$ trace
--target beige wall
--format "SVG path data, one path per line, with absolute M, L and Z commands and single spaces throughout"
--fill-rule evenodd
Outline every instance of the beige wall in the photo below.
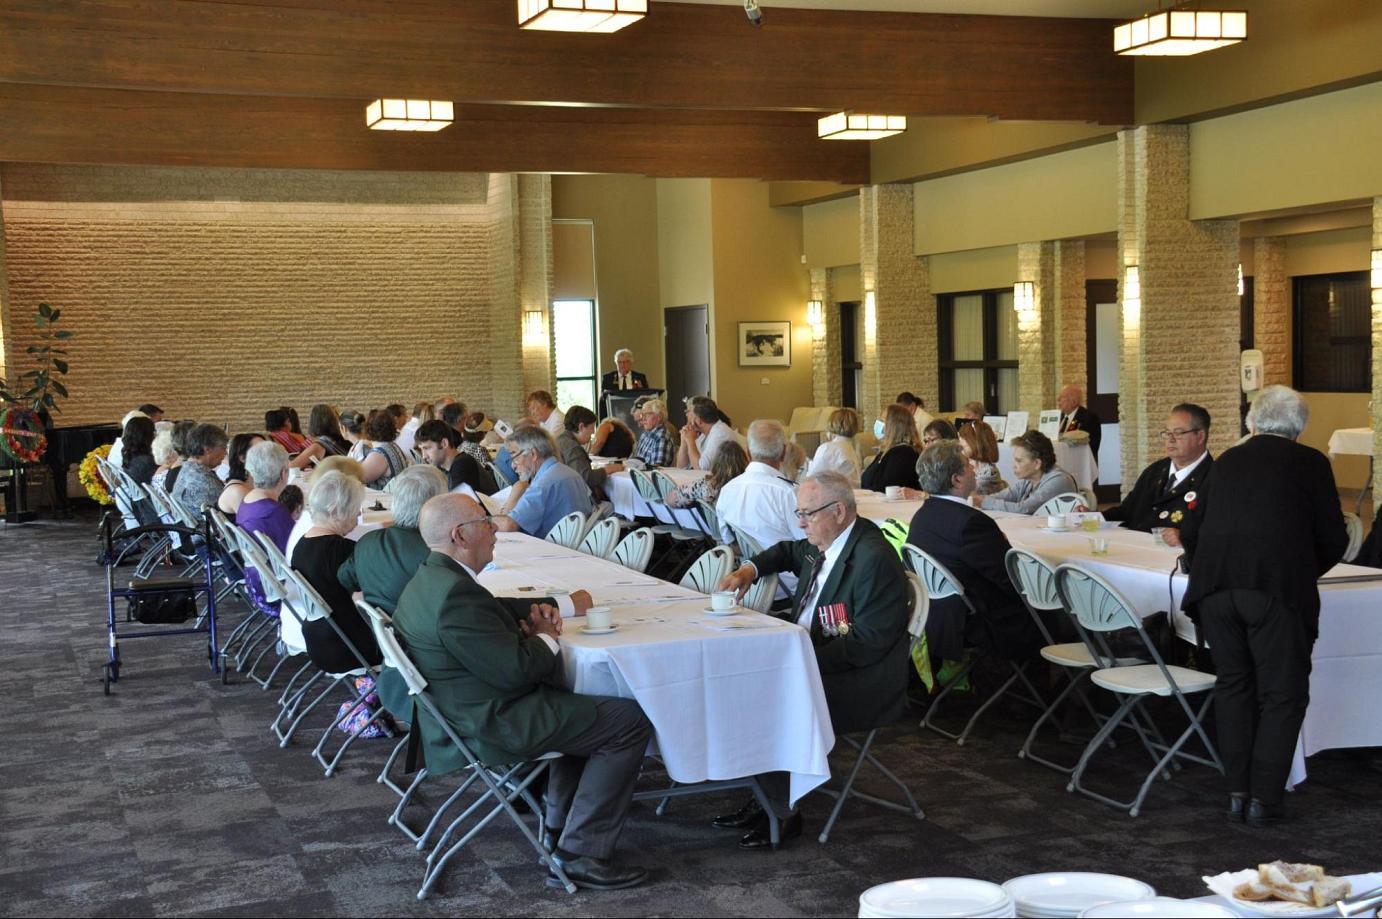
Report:
M 1310 407 L 1310 420 L 1299 441 L 1326 453 L 1328 441 L 1333 431 L 1344 428 L 1370 428 L 1368 405 L 1370 393 L 1307 393 L 1306 397 Z M 1332 459 L 1336 483 L 1341 490 L 1350 489 L 1356 492 L 1366 480 L 1369 468 L 1368 458 L 1359 456 L 1340 456 Z
M 1117 217 L 1116 147 L 1110 142 L 1002 166 L 915 183 L 915 253 L 922 255 L 1106 233 L 1115 229 Z
M 797 209 L 773 209 L 768 204 L 768 184 L 749 180 L 716 180 L 711 183 L 714 279 L 714 295 L 711 315 L 714 332 L 715 398 L 741 429 L 753 418 L 774 417 L 786 421 L 795 407 L 813 405 L 811 335 L 805 318 L 810 289 L 808 269 L 801 264 L 802 222 Z M 792 365 L 788 368 L 742 368 L 738 366 L 737 322 L 750 320 L 786 320 L 792 322 Z
M 616 349 L 626 347 L 634 352 L 636 365 L 656 387 L 662 385 L 665 377 L 662 332 L 658 231 L 658 182 L 639 176 L 609 175 L 553 176 L 553 219 L 590 219 L 594 228 L 596 298 L 599 316 L 600 372 L 613 369 L 612 356 Z M 554 245 L 561 244 L 560 227 L 554 227 Z
M 1369 227 L 1356 228 L 1284 237 L 1285 245 L 1285 274 L 1291 277 L 1305 275 L 1360 271 L 1369 270 L 1371 235 Z
M 594 226 L 592 220 L 554 220 L 552 229 L 553 243 L 553 279 L 552 296 L 553 300 L 597 299 L 597 293 L 594 251 Z
M 936 176 L 971 168 L 978 164 L 1002 163 L 1113 137 L 1116 131 L 1109 126 L 1069 123 L 1045 123 L 998 121 L 971 117 L 910 117 L 906 133 L 870 143 L 872 181 L 876 184 L 912 180 L 926 176 Z
M 1121 273 L 1119 264 L 1117 243 L 1115 239 L 1092 239 L 1085 242 L 1085 274 L 1087 279 L 1118 279 Z
M 931 291 L 936 294 L 1011 287 L 1017 278 L 1018 258 L 1017 245 L 947 253 L 929 257 L 931 285 Z
M 835 303 L 850 301 L 861 302 L 863 298 L 863 289 L 859 264 L 841 266 L 831 270 L 831 288 Z
M 859 199 L 857 193 L 848 197 L 800 208 L 807 268 L 830 268 L 847 265 L 856 265 L 860 262 Z
M 1371 84 L 1191 124 L 1191 218 L 1198 219 L 1233 216 L 1315 204 L 1369 198 L 1382 188 L 1382 81 Z M 1374 49 L 1375 60 L 1382 61 L 1382 51 Z
M 662 307 L 713 304 L 715 288 L 712 236 L 711 179 L 658 179 L 656 184 L 657 224 L 656 228 L 660 297 Z

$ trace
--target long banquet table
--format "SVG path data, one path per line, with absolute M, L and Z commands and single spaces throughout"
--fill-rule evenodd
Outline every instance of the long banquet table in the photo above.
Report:
M 709 597 L 601 559 L 518 533 L 500 533 L 494 563 L 479 574 L 479 582 L 501 596 L 544 596 L 555 590 L 589 589 L 596 604 L 611 606 L 617 632 L 598 636 L 581 634 L 584 618 L 568 619 L 561 639 L 566 682 L 575 692 L 629 697 L 638 700 L 655 728 L 655 742 L 670 777 L 680 784 L 746 777 L 769 771 L 789 771 L 793 802 L 829 779 L 828 754 L 835 742 L 814 652 L 805 629 L 755 612 L 722 618 L 706 615 Z
M 1382 698 L 1382 570 L 1341 563 L 1327 573 L 1320 586 L 1322 606 L 1319 637 L 1312 654 L 1311 701 L 1302 729 L 1291 780 L 1294 786 L 1306 776 L 1304 757 L 1329 748 L 1382 746 L 1382 719 L 1375 717 L 1376 698 Z M 1056 533 L 1043 530 L 1044 518 L 992 513 L 1012 545 L 1033 552 L 1052 564 L 1076 563 L 1106 578 L 1143 618 L 1173 609 L 1173 624 L 1180 638 L 1195 642 L 1194 626 L 1179 608 L 1189 579 L 1172 571 L 1182 550 L 1154 544 L 1151 535 L 1105 523 L 1098 534 L 1109 541 L 1108 555 L 1093 556 L 1086 531 Z M 889 501 L 879 494 L 859 492 L 860 514 L 877 522 L 890 517 L 909 523 L 922 501 Z M 1340 582 L 1346 578 L 1370 578 L 1362 582 Z

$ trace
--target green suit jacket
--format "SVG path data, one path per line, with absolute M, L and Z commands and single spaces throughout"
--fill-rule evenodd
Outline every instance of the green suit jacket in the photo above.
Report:
M 351 557 L 340 566 L 337 575 L 339 582 L 349 591 L 362 591 L 366 600 L 386 612 L 393 613 L 404 589 L 430 553 L 417 528 L 390 526 L 367 533 L 359 540 Z
M 561 666 L 558 657 L 540 637 L 524 638 L 517 622 L 526 616 L 533 600 L 498 600 L 474 580 L 463 567 L 444 554 L 431 553 L 402 593 L 393 619 L 394 629 L 408 654 L 428 682 L 427 689 L 453 728 L 485 763 L 497 765 L 533 757 L 557 749 L 586 731 L 596 719 L 596 699 L 556 688 Z M 429 771 L 443 774 L 465 766 L 465 760 L 428 713 L 418 709 L 413 729 L 419 729 Z
M 812 615 L 811 636 L 835 733 L 853 733 L 891 724 L 902 716 L 905 706 L 909 658 L 908 618 L 909 586 L 898 553 L 872 522 L 860 517 L 813 605 L 844 604 L 851 623 L 849 634 L 833 638 L 823 633 L 819 616 Z M 800 577 L 792 607 L 798 607 L 809 587 L 808 578 L 820 551 L 805 540 L 780 542 L 751 559 L 760 573 L 795 572 Z

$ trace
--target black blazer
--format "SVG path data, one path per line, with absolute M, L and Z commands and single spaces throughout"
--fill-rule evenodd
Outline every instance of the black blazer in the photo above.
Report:
M 618 391 L 620 374 L 617 369 L 603 374 L 601 381 L 601 391 Z M 630 372 L 632 386 L 633 390 L 650 388 L 647 376 L 635 370 Z
M 919 453 L 909 445 L 897 445 L 877 458 L 863 471 L 861 478 L 861 487 L 877 492 L 884 492 L 888 486 L 902 486 L 920 490 L 920 485 L 916 470 Z
M 1065 416 L 1061 416 L 1060 433 L 1065 433 L 1069 430 L 1086 431 L 1089 435 L 1089 444 L 1097 464 L 1102 433 L 1099 416 L 1086 406 L 1080 406 L 1075 412 L 1073 424 L 1068 425 Z
M 979 615 L 971 618 L 959 597 L 932 602 L 927 623 L 928 649 L 933 656 L 960 660 L 966 647 L 978 647 L 1011 659 L 1023 659 L 1041 647 L 1043 638 L 1007 574 L 1004 561 L 1011 544 L 993 519 L 978 508 L 931 496 L 912 518 L 907 542 L 930 554 L 958 579 Z
M 909 662 L 909 585 L 897 552 L 870 520 L 858 518 L 841 554 L 813 603 L 817 607 L 843 603 L 853 626 L 846 635 L 831 638 L 823 633 L 818 615 L 812 618 L 811 635 L 834 730 L 839 735 L 890 725 L 904 714 Z M 810 585 L 807 581 L 820 550 L 804 540 L 780 542 L 751 559 L 759 573 L 796 572 L 799 583 L 792 607 L 799 605 Z
M 1183 527 L 1184 518 L 1198 511 L 1199 492 L 1213 464 L 1213 457 L 1207 453 L 1198 466 L 1168 493 L 1166 487 L 1169 480 L 1171 462 L 1169 458 L 1164 458 L 1148 466 L 1142 473 L 1122 504 L 1104 511 L 1105 520 L 1121 521 L 1124 528 L 1146 532 L 1157 527 Z
M 1190 564 L 1190 578 L 1183 605 L 1192 618 L 1198 616 L 1197 602 L 1218 591 L 1237 588 L 1264 591 L 1299 616 L 1312 638 L 1318 634 L 1319 596 L 1316 580 L 1340 561 L 1347 546 L 1347 532 L 1329 459 L 1318 451 L 1279 436 L 1258 435 L 1220 455 L 1199 493 L 1204 510 L 1187 518 L 1180 535 Z

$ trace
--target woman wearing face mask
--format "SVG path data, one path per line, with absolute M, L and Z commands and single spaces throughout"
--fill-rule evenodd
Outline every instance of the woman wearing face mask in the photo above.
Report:
M 1056 465 L 1053 445 L 1048 437 L 1038 431 L 1031 430 L 1011 440 L 1013 451 L 1013 471 L 1017 480 L 1005 490 L 989 496 L 974 494 L 971 499 L 975 506 L 988 510 L 1032 514 L 1049 499 L 1065 493 L 1079 492 L 1071 475 Z
M 877 458 L 861 475 L 862 488 L 884 493 L 889 486 L 903 486 L 903 496 L 910 499 L 926 497 L 921 490 L 916 471 L 921 445 L 911 414 L 903 405 L 893 403 L 884 410 L 883 418 L 875 424 L 875 432 L 880 442 L 880 452 Z

